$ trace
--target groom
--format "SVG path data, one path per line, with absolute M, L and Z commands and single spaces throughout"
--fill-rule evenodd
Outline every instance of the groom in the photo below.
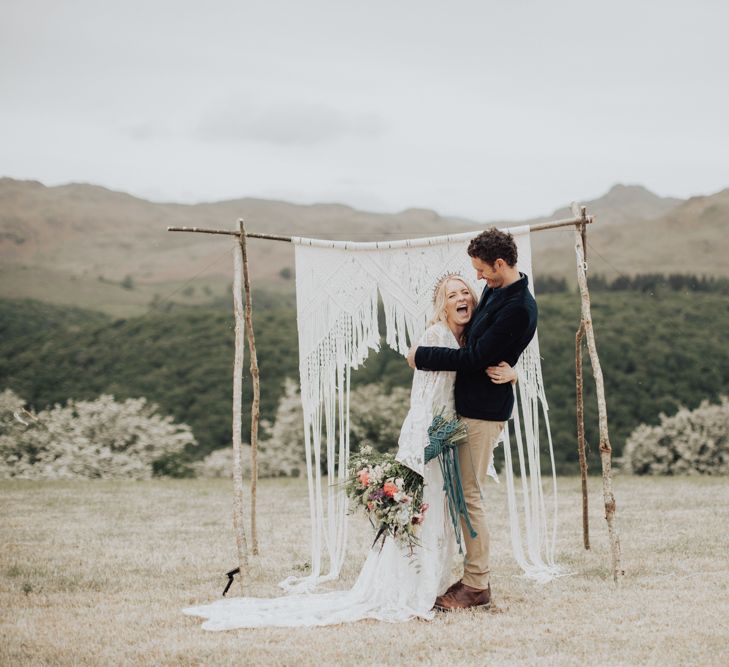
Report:
M 495 366 L 503 360 L 514 366 L 535 333 L 538 315 L 536 303 L 528 288 L 528 277 L 517 270 L 517 249 L 512 235 L 492 228 L 471 240 L 467 250 L 478 279 L 484 279 L 487 284 L 466 331 L 467 337 L 465 346 L 459 349 L 436 347 L 413 347 L 408 354 L 408 364 L 415 369 L 437 371 L 457 371 L 455 385 L 455 408 L 468 429 L 467 441 L 458 447 L 458 452 L 464 496 L 472 525 L 477 534 L 473 539 L 464 524 L 463 530 L 466 552 L 463 578 L 436 599 L 435 608 L 449 610 L 491 605 L 489 554 L 489 533 L 479 484 L 485 481 L 490 457 L 515 403 L 511 382 L 501 382 L 498 368 L 486 369 Z

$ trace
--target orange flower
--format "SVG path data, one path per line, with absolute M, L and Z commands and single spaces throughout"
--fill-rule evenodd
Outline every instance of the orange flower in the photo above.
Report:
M 357 474 L 357 478 L 360 483 L 361 483 L 363 487 L 367 487 L 369 482 L 369 474 L 367 470 L 363 469 Z
M 386 482 L 383 486 L 383 491 L 387 497 L 392 498 L 399 490 L 396 484 L 390 482 Z

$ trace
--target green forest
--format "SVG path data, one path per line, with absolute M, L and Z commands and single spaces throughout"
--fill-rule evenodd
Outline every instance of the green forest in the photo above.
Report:
M 72 398 L 86 400 L 108 392 L 120 399 L 142 395 L 179 420 L 190 424 L 199 443 L 193 454 L 197 458 L 230 442 L 232 368 L 234 328 L 230 304 L 150 310 L 145 316 L 117 320 L 99 313 L 23 300 L 1 300 L 0 305 L 0 390 L 10 388 L 37 409 Z M 716 400 L 729 386 L 729 355 L 724 338 L 729 325 L 729 295 L 716 291 L 614 289 L 595 291 L 592 296 L 593 321 L 606 385 L 611 442 L 618 457 L 628 435 L 639 423 L 657 423 L 660 413 L 674 414 L 681 404 L 693 409 L 704 399 Z M 539 296 L 539 339 L 558 470 L 563 473 L 576 472 L 575 411 L 575 333 L 579 320 L 579 297 L 573 292 L 556 291 Z M 298 360 L 295 310 L 290 301 L 254 292 L 254 324 L 262 385 L 262 417 L 272 420 L 286 377 L 297 378 Z M 410 386 L 411 372 L 403 358 L 385 346 L 352 375 L 354 384 L 378 383 L 386 393 L 396 386 Z M 597 414 L 589 360 L 585 353 L 586 427 L 592 473 L 599 468 L 597 453 Z M 252 388 L 246 376 L 243 396 L 248 410 Z

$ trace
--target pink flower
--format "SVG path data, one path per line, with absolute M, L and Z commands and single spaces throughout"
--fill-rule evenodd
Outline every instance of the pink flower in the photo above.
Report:
M 363 487 L 367 487 L 369 482 L 369 473 L 367 469 L 363 469 L 357 473 L 357 478 Z
M 425 516 L 427 510 L 428 510 L 429 506 L 427 503 L 423 503 L 420 508 L 420 512 L 413 515 L 412 520 L 412 524 L 416 525 L 424 522 Z

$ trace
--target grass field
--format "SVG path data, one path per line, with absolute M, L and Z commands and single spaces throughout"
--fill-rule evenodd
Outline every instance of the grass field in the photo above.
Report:
M 592 552 L 582 550 L 579 479 L 560 478 L 558 559 L 575 573 L 543 587 L 520 579 L 508 545 L 504 488 L 489 483 L 486 500 L 492 505 L 492 585 L 496 607 L 488 612 L 463 612 L 405 624 L 368 622 L 314 629 L 262 629 L 211 633 L 200 630 L 200 619 L 182 615 L 180 608 L 218 598 L 226 581 L 222 573 L 235 564 L 230 505 L 231 484 L 221 479 L 138 482 L 0 482 L 0 664 L 5 665 L 330 665 L 429 664 L 518 665 L 729 665 L 729 480 L 723 478 L 636 478 L 620 475 L 615 481 L 625 576 L 617 590 L 610 579 L 606 528 L 602 519 L 600 479 L 591 479 Z M 259 487 L 262 555 L 255 561 L 245 594 L 259 596 L 278 595 L 276 582 L 289 574 L 305 571 L 308 558 L 308 504 L 303 480 L 264 480 Z M 354 516 L 348 561 L 340 587 L 354 581 L 372 535 L 363 519 Z

